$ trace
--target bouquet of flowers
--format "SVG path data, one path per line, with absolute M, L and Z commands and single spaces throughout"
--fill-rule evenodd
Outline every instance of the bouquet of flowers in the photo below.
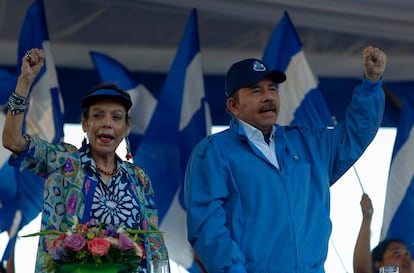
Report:
M 36 236 L 49 236 L 54 235 L 55 239 L 50 241 L 48 245 L 48 257 L 46 267 L 46 272 L 57 272 L 61 271 L 63 266 L 74 265 L 93 264 L 97 266 L 107 264 L 122 264 L 124 269 L 130 269 L 134 272 L 142 259 L 145 259 L 145 249 L 139 242 L 139 234 L 159 232 L 151 230 L 136 230 L 110 226 L 104 228 L 102 224 L 95 225 L 91 223 L 79 224 L 76 220 L 74 226 L 65 232 L 54 230 L 45 230 L 35 233 L 23 236 L 23 237 Z

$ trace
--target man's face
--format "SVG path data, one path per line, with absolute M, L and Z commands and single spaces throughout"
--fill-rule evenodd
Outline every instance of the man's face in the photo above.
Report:
M 232 114 L 239 119 L 242 120 L 263 132 L 263 134 L 270 134 L 273 125 L 278 118 L 280 106 L 280 99 L 278 91 L 275 84 L 272 80 L 266 78 L 261 80 L 252 86 L 240 88 L 235 94 L 227 99 L 227 107 Z

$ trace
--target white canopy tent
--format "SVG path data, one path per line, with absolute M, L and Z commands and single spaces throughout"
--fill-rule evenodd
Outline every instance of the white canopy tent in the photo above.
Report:
M 377 45 L 389 54 L 389 64 L 386 72 L 388 79 L 398 79 L 407 80 L 413 78 L 414 58 L 414 2 L 407 0 L 347 0 L 197 0 L 48 0 L 44 0 L 50 36 L 57 66 L 80 68 L 92 68 L 93 64 L 88 54 L 89 50 L 98 50 L 113 56 L 132 70 L 164 72 L 168 71 L 191 8 L 197 8 L 199 16 L 199 33 L 205 73 L 222 74 L 232 62 L 246 56 L 260 57 L 272 31 L 285 11 L 288 12 L 297 30 L 312 68 L 317 76 L 346 76 L 359 77 L 362 48 L 370 44 Z M 0 65 L 15 65 L 18 39 L 24 15 L 32 0 L 0 0 Z

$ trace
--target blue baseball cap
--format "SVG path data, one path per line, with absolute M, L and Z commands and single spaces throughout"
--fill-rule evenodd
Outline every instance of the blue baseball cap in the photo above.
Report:
M 85 95 L 81 100 L 81 104 L 83 108 L 89 107 L 89 106 L 98 101 L 105 100 L 112 100 L 120 102 L 125 107 L 127 111 L 131 108 L 132 104 L 132 102 L 129 94 L 126 92 L 122 90 L 104 88 L 102 89 L 97 89 L 90 92 Z
M 249 58 L 250 59 L 245 59 L 235 63 L 230 67 L 226 75 L 225 80 L 225 93 L 227 97 L 231 96 L 232 94 L 240 88 L 250 86 L 265 78 L 269 78 L 275 83 L 281 83 L 286 80 L 286 76 L 283 71 L 277 70 L 269 70 L 267 66 L 261 61 L 257 59 Z

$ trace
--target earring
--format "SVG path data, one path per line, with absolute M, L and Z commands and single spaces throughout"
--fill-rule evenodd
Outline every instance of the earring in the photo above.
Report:
M 84 139 L 82 141 L 81 147 L 83 148 L 87 146 L 87 135 L 85 131 L 84 135 Z
M 131 150 L 130 146 L 130 142 L 128 136 L 125 136 L 126 148 L 126 152 L 127 152 L 125 157 L 126 157 L 127 160 L 129 160 L 133 158 L 133 156 L 130 150 Z

